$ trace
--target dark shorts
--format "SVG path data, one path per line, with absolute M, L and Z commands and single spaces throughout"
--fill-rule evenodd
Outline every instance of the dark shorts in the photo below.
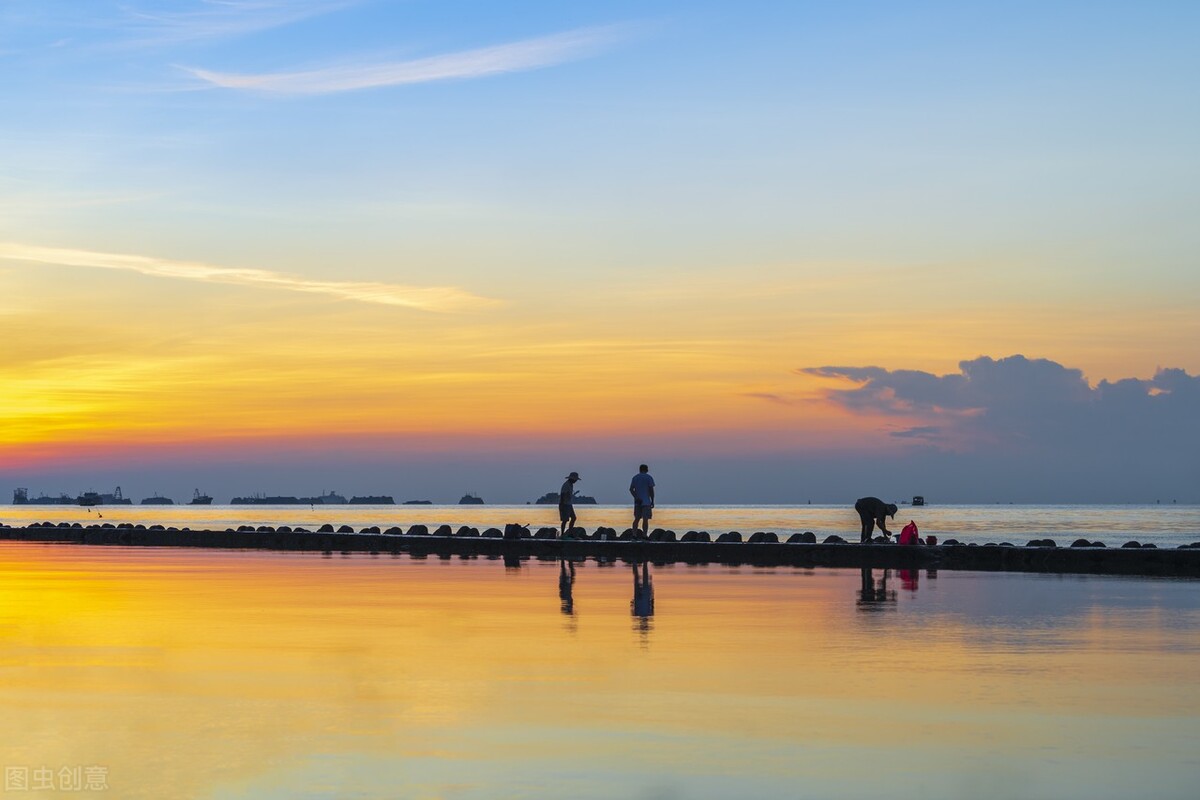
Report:
M 639 502 L 635 502 L 634 507 L 634 519 L 651 519 L 652 517 L 653 505 L 645 505 Z
M 566 521 L 575 516 L 572 504 L 560 504 L 559 507 L 560 521 Z

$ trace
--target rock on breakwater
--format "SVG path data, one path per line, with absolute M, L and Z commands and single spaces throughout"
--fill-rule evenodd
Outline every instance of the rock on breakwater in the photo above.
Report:
M 520 558 L 593 557 L 655 562 L 718 563 L 781 566 L 852 568 L 929 568 L 933 569 L 1200 577 L 1200 542 L 1169 549 L 1083 546 L 1059 548 L 1031 542 L 1029 546 L 981 546 L 953 544 L 938 546 L 901 546 L 894 544 L 850 544 L 831 536 L 824 544 L 792 539 L 782 544 L 765 535 L 752 543 L 724 533 L 713 542 L 699 536 L 679 538 L 666 530 L 654 541 L 600 537 L 556 539 L 525 535 L 507 539 L 498 527 L 483 532 L 463 527 L 452 534 L 430 535 L 424 525 L 402 534 L 356 531 L 348 526 L 325 526 L 318 532 L 282 529 L 201 531 L 125 527 L 36 525 L 23 528 L 0 527 L 0 539 L 100 545 L 213 548 L 356 553 L 408 553 L 417 557 L 430 555 Z

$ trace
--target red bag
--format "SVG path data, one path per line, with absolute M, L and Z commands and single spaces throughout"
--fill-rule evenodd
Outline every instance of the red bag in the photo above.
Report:
M 919 535 L 918 528 L 914 521 L 910 521 L 902 530 L 898 539 L 899 545 L 915 545 L 919 543 Z

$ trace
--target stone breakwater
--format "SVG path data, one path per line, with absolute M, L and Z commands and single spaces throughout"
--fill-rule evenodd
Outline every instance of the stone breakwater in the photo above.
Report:
M 952 539 L 935 546 L 902 546 L 877 540 L 869 544 L 849 543 L 835 535 L 818 542 L 812 533 L 795 534 L 784 542 L 770 532 L 710 534 L 699 530 L 682 533 L 658 529 L 642 540 L 630 530 L 620 533 L 604 527 L 590 534 L 576 528 L 561 540 L 553 527 L 533 531 L 518 525 L 487 529 L 413 526 L 408 529 L 369 527 L 358 529 L 328 525 L 314 531 L 286 526 L 213 530 L 195 530 L 126 524 L 118 526 L 44 523 L 20 528 L 0 526 L 0 539 L 74 544 L 159 547 L 192 547 L 352 553 L 404 553 L 417 557 L 477 557 L 513 559 L 607 558 L 658 563 L 719 563 L 758 566 L 930 569 L 1200 577 L 1200 541 L 1169 549 L 1129 542 L 1114 547 L 1080 538 L 1063 544 L 1045 538 L 1020 545 L 1007 542 L 963 545 Z

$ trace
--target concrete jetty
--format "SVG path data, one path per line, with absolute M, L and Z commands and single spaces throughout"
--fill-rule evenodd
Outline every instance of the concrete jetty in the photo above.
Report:
M 844 543 L 831 536 L 819 543 L 812 534 L 797 534 L 783 543 L 771 535 L 701 537 L 664 531 L 646 541 L 606 529 L 591 535 L 579 531 L 574 538 L 559 539 L 515 525 L 485 529 L 440 527 L 432 534 L 426 526 L 353 531 L 349 526 L 312 531 L 284 526 L 217 530 L 192 530 L 149 526 L 87 526 L 49 523 L 24 527 L 0 527 L 0 540 L 144 547 L 182 547 L 354 553 L 404 553 L 419 557 L 477 557 L 515 559 L 598 558 L 657 563 L 720 564 L 763 566 L 923 569 L 1200 577 L 1200 542 L 1169 549 L 1130 543 L 1111 547 L 1081 539 L 1063 547 L 1050 540 L 1034 540 L 1020 547 L 1009 543 L 902 546 L 890 543 Z

